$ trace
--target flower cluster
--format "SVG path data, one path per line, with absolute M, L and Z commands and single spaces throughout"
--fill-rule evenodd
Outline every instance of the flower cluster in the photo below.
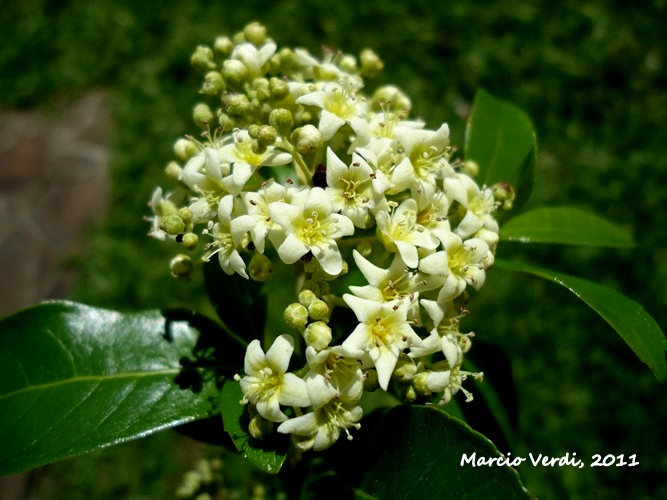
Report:
M 450 161 L 449 131 L 447 124 L 431 131 L 422 121 L 409 119 L 410 99 L 394 86 L 379 87 L 370 97 L 363 94 L 364 79 L 380 72 L 383 62 L 369 49 L 358 57 L 329 51 L 321 61 L 303 49 L 277 48 L 262 26 L 254 22 L 233 38 L 219 37 L 211 47 L 198 47 L 191 63 L 205 75 L 201 91 L 216 105 L 198 104 L 194 109 L 194 121 L 203 131 L 200 138 L 188 137 L 175 142 L 176 161 L 168 166 L 167 173 L 178 180 L 178 187 L 166 195 L 158 188 L 152 197 L 153 237 L 175 240 L 207 260 L 216 256 L 224 272 L 268 283 L 270 287 L 288 287 L 269 280 L 275 262 L 296 266 L 300 277 L 294 287 L 295 301 L 285 309 L 286 326 L 299 332 L 305 346 L 305 366 L 297 371 L 288 371 L 296 340 L 291 334 L 280 334 L 265 353 L 258 339 L 249 343 L 242 376 L 236 376 L 252 415 L 250 432 L 258 439 L 270 432 L 275 422 L 279 433 L 291 433 L 298 448 L 323 450 L 358 426 L 363 413 L 359 403 L 366 389 L 390 390 L 412 402 L 419 398 L 444 404 L 459 390 L 471 398 L 461 383 L 472 374 L 460 368 L 473 334 L 458 331 L 469 287 L 481 288 L 498 242 L 498 225 L 492 214 L 498 205 L 493 189 L 479 186 L 473 179 L 475 164 Z M 334 339 L 335 308 L 348 308 L 356 317 L 357 325 Z M 172 260 L 172 273 L 187 277 L 194 263 L 183 253 Z M 334 282 L 345 274 L 348 285 L 343 293 L 334 293 Z

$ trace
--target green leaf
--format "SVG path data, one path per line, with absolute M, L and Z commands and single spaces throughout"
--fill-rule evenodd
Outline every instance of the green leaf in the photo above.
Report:
M 611 289 L 583 279 L 525 263 L 496 259 L 495 264 L 499 268 L 514 271 L 526 272 L 563 286 L 571 291 L 600 315 L 623 339 L 639 358 L 643 362 L 650 368 L 659 381 L 664 382 L 667 377 L 667 363 L 664 355 L 667 350 L 667 339 L 657 323 L 638 303 Z
M 529 199 L 533 185 L 537 151 L 536 137 L 531 120 L 525 112 L 511 103 L 497 99 L 481 88 L 476 94 L 471 115 L 467 124 L 464 151 L 465 160 L 474 160 L 480 167 L 479 179 L 480 183 L 490 186 L 498 182 L 510 183 L 516 191 L 515 207 L 520 207 Z
M 237 274 L 228 275 L 222 271 L 217 259 L 207 262 L 204 269 L 205 284 L 210 299 L 220 318 L 229 330 L 228 334 L 234 337 L 242 346 L 254 339 L 262 339 L 266 321 L 267 299 L 263 289 L 263 283 L 247 280 Z
M 191 324 L 209 325 L 189 313 L 154 311 L 129 315 L 68 302 L 49 302 L 29 308 L 0 321 L 0 474 L 10 474 L 135 438 L 218 413 L 218 386 L 222 382 L 210 366 L 213 362 L 199 332 Z
M 277 433 L 274 429 L 271 435 L 261 440 L 254 439 L 248 432 L 249 418 L 246 405 L 239 403 L 244 398 L 239 383 L 228 379 L 222 387 L 220 402 L 225 431 L 229 434 L 237 449 L 242 455 L 264 471 L 275 474 L 279 472 L 285 460 L 289 446 L 289 436 Z
M 368 449 L 373 450 L 373 463 L 365 473 L 356 494 L 357 498 L 436 498 L 440 499 L 529 498 L 515 470 L 506 466 L 491 466 L 473 467 L 470 463 L 462 464 L 462 456 L 481 458 L 501 457 L 500 453 L 489 440 L 459 420 L 434 407 L 402 405 L 389 409 L 377 427 L 374 439 Z
M 532 210 L 516 216 L 503 225 L 500 234 L 501 240 L 531 243 L 549 243 L 614 247 L 634 247 L 633 239 L 627 232 L 604 219 L 583 210 L 573 207 L 546 207 Z

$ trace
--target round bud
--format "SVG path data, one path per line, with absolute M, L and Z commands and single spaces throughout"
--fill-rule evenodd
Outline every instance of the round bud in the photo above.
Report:
M 207 104 L 202 103 L 195 105 L 193 112 L 193 117 L 195 124 L 199 127 L 203 129 L 207 129 L 210 124 L 214 122 L 214 116 L 210 108 Z
M 246 66 L 240 61 L 232 59 L 223 61 L 222 74 L 228 87 L 235 89 L 240 89 L 248 77 L 249 72 Z
M 378 75 L 380 71 L 384 68 L 384 64 L 377 54 L 370 49 L 365 49 L 360 53 L 361 72 L 362 76 L 367 77 L 374 77 Z
M 250 104 L 246 95 L 242 94 L 234 93 L 227 93 L 222 96 L 221 100 L 227 114 L 234 116 L 241 116 L 247 113 L 250 107 Z
M 312 291 L 312 292 L 316 297 L 320 295 L 321 289 L 321 288 L 318 282 L 312 279 L 305 280 L 301 288 L 302 292 L 307 291 Z M 308 305 L 304 304 L 303 305 L 307 307 L 307 306 Z
M 253 438 L 260 440 L 270 435 L 273 428 L 273 422 L 269 421 L 258 414 L 253 417 L 249 420 L 248 428 L 249 432 Z
M 291 136 L 290 141 L 295 147 L 298 152 L 303 155 L 306 155 L 314 152 L 321 148 L 323 141 L 321 132 L 314 126 L 310 124 L 295 129 Z
M 217 95 L 222 93 L 226 91 L 225 83 L 223 77 L 221 73 L 217 71 L 212 71 L 205 74 L 204 82 L 200 93 L 208 95 Z
M 276 129 L 269 125 L 264 125 L 260 127 L 259 132 L 257 136 L 257 140 L 262 144 L 267 145 L 271 145 L 275 143 L 277 138 L 277 134 Z
M 175 214 L 168 214 L 161 218 L 160 225 L 161 229 L 167 233 L 171 235 L 175 235 L 183 233 L 185 230 L 185 225 L 183 219 L 179 215 Z
M 183 240 L 182 242 L 185 247 L 189 250 L 193 250 L 197 247 L 199 236 L 193 233 L 187 233 L 183 236 Z
M 222 110 L 218 110 L 218 122 L 223 132 L 229 132 L 236 128 L 236 120 L 232 117 L 226 113 L 222 112 Z
M 269 118 L 269 123 L 276 131 L 278 135 L 282 137 L 286 137 L 290 133 L 293 121 L 292 113 L 288 110 L 283 108 L 279 108 L 271 111 Z
M 267 31 L 266 27 L 257 22 L 254 22 L 249 24 L 245 27 L 243 32 L 245 40 L 257 46 L 264 44 L 266 40 Z
M 309 304 L 307 308 L 308 314 L 312 319 L 317 320 L 323 320 L 328 318 L 330 311 L 328 304 L 324 301 L 316 298 Z
M 260 126 L 256 124 L 252 124 L 247 127 L 248 135 L 253 138 L 257 138 L 259 134 Z
M 173 161 L 169 162 L 165 169 L 165 174 L 170 177 L 178 181 L 180 177 L 183 169 L 181 167 L 177 162 Z
M 182 218 L 185 223 L 187 223 L 191 221 L 193 216 L 193 213 L 190 207 L 183 207 L 178 210 L 178 215 Z
M 473 160 L 466 160 L 463 164 L 462 169 L 461 167 L 461 172 L 471 177 L 476 177 L 479 173 L 479 165 Z
M 230 55 L 233 50 L 234 46 L 233 42 L 229 38 L 225 36 L 221 36 L 216 39 L 214 43 L 214 49 L 217 54 L 222 57 L 225 58 Z
M 269 81 L 269 90 L 271 98 L 275 100 L 281 100 L 285 98 L 289 95 L 290 91 L 288 83 L 284 80 L 276 77 L 272 77 Z
M 492 186 L 492 190 L 494 197 L 496 201 L 501 203 L 501 208 L 506 211 L 511 210 L 516 197 L 515 189 L 508 183 L 504 182 L 498 182 Z
M 300 304 L 307 308 L 313 301 L 317 299 L 316 294 L 310 289 L 304 289 L 299 293 L 298 300 Z
M 332 330 L 327 324 L 322 321 L 316 321 L 316 322 L 309 324 L 307 328 L 303 331 L 303 337 L 307 346 L 313 347 L 316 351 L 320 351 L 328 346 L 332 339 Z
M 184 254 L 180 254 L 173 258 L 170 264 L 170 268 L 171 272 L 175 277 L 184 278 L 190 275 L 192 271 L 194 266 L 192 261 L 190 257 Z
M 263 282 L 267 280 L 271 275 L 273 268 L 271 260 L 266 256 L 260 253 L 255 253 L 248 264 L 249 277 L 255 281 Z
M 406 382 L 412 380 L 415 376 L 417 372 L 417 364 L 410 358 L 402 353 L 398 360 L 392 376 L 397 380 L 404 381 Z
M 198 150 L 197 146 L 192 140 L 181 138 L 174 143 L 174 152 L 178 159 L 184 162 L 191 158 L 193 156 L 197 154 Z
M 363 241 L 358 245 L 356 249 L 362 256 L 367 257 L 372 253 L 373 247 L 371 243 L 367 241 Z
M 308 310 L 302 305 L 298 303 L 293 303 L 288 305 L 284 312 L 284 319 L 287 325 L 300 331 L 304 329 L 308 321 Z
M 271 96 L 269 81 L 265 78 L 256 78 L 252 83 L 251 89 L 254 93 L 254 97 L 260 102 L 264 102 L 268 100 Z
M 191 57 L 191 64 L 197 69 L 203 72 L 215 69 L 215 64 L 213 60 L 214 56 L 213 50 L 209 47 L 205 46 L 198 46 L 194 52 Z
M 343 70 L 349 73 L 356 73 L 358 69 L 357 65 L 357 61 L 355 57 L 346 53 L 339 61 L 338 66 Z
M 395 86 L 391 85 L 387 85 L 377 89 L 374 94 L 371 100 L 371 108 L 375 111 L 380 111 L 384 110 L 393 112 L 405 117 L 411 110 L 412 104 L 408 96 Z

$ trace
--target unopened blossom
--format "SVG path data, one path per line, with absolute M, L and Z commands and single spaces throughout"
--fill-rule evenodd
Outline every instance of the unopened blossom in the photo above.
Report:
M 275 43 L 269 42 L 261 46 L 259 49 L 250 43 L 243 43 L 235 46 L 231 54 L 231 58 L 242 62 L 248 71 L 249 80 L 259 77 L 263 75 L 262 68 L 274 54 L 277 48 Z
M 287 372 L 290 359 L 294 349 L 294 341 L 290 335 L 279 335 L 265 355 L 259 340 L 253 340 L 248 346 L 246 353 L 244 365 L 245 377 L 235 377 L 240 383 L 244 396 L 243 402 L 253 403 L 262 417 L 273 422 L 284 422 L 288 418 L 281 409 L 281 405 L 297 407 L 308 407 L 311 403 L 305 382 L 294 374 Z
M 405 349 L 420 342 L 420 338 L 409 325 L 407 318 L 408 308 L 408 301 L 377 302 L 360 298 L 346 293 L 343 298 L 347 304 L 353 311 L 360 323 L 342 344 L 343 348 L 353 356 L 357 355 L 368 354 L 376 369 L 380 387 L 386 390 L 400 353 Z
M 278 253 L 283 262 L 291 265 L 310 251 L 324 271 L 331 275 L 338 275 L 342 270 L 342 258 L 336 242 L 337 238 L 354 234 L 354 225 L 348 217 L 333 212 L 331 202 L 323 188 L 316 187 L 311 189 L 300 191 L 294 194 L 290 203 L 280 202 L 274 202 L 269 205 L 269 212 L 273 220 L 282 227 L 286 234 L 285 238 L 278 248 Z

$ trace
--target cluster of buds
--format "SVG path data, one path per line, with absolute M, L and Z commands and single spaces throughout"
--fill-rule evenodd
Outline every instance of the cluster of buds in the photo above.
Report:
M 395 86 L 381 86 L 370 96 L 363 95 L 364 77 L 372 77 L 382 69 L 382 61 L 369 49 L 358 57 L 328 50 L 321 61 L 303 49 L 277 48 L 262 26 L 254 22 L 232 38 L 219 37 L 211 47 L 198 47 L 191 63 L 205 75 L 201 91 L 213 103 L 194 106 L 194 121 L 202 130 L 200 137 L 179 139 L 174 147 L 177 160 L 167 167 L 167 173 L 178 180 L 179 187 L 165 195 L 158 188 L 152 197 L 153 237 L 175 240 L 207 261 L 216 255 L 223 271 L 285 289 L 296 299 L 285 311 L 285 324 L 301 336 L 282 333 L 265 352 L 257 339 L 248 344 L 243 375 L 237 375 L 251 414 L 251 433 L 258 439 L 273 431 L 292 434 L 297 448 L 323 450 L 358 426 L 363 413 L 359 403 L 366 390 L 379 388 L 403 395 L 408 402 L 420 398 L 445 405 L 458 390 L 471 397 L 461 384 L 469 376 L 482 377 L 461 369 L 463 357 L 470 347 L 472 334 L 459 332 L 459 320 L 464 314 L 468 286 L 478 290 L 485 282 L 485 271 L 493 264 L 499 229 L 493 215 L 500 202 L 492 189 L 479 186 L 473 179 L 475 164 L 450 161 L 449 130 L 446 124 L 430 131 L 421 120 L 409 120 L 410 99 Z M 359 323 L 338 339 L 332 332 L 335 308 L 350 308 Z M 269 281 L 274 262 L 295 266 L 300 276 L 291 291 L 286 284 Z M 288 371 L 297 338 L 304 339 L 306 365 L 298 371 Z M 187 255 L 181 254 L 172 263 L 172 273 L 184 277 L 192 268 Z M 346 274 L 346 283 L 355 282 L 336 295 L 333 282 Z

